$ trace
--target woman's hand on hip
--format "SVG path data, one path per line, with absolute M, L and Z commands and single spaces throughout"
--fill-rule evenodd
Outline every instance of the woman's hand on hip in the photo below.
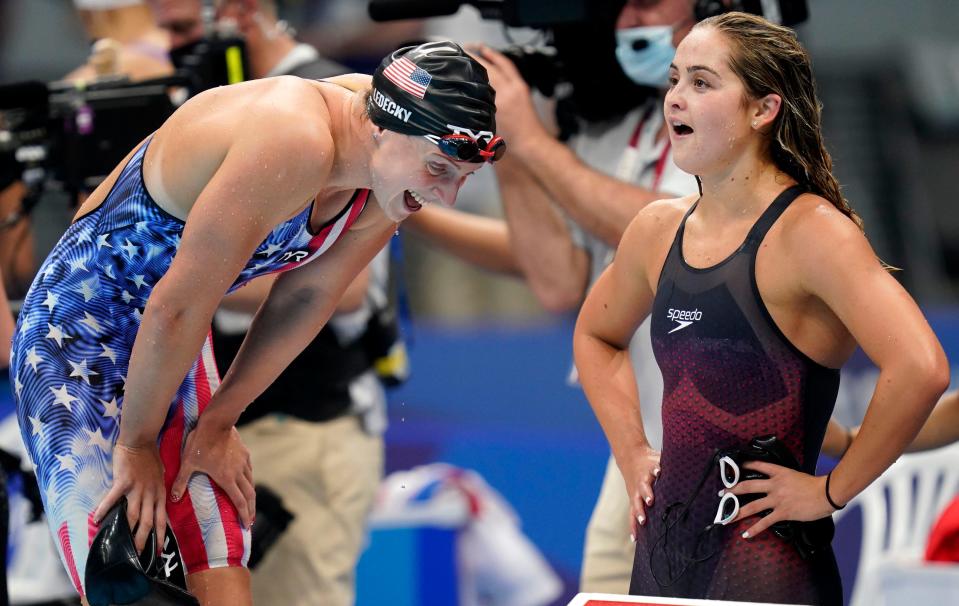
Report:
M 754 470 L 766 475 L 769 479 L 746 480 L 727 490 L 738 496 L 755 493 L 766 493 L 763 497 L 742 506 L 736 520 L 741 520 L 768 510 L 772 510 L 752 526 L 743 534 L 743 538 L 753 538 L 777 522 L 788 520 L 801 521 L 812 521 L 831 515 L 834 509 L 825 498 L 825 477 L 819 477 L 774 464 L 757 461 L 753 461 L 743 464 L 745 468 Z

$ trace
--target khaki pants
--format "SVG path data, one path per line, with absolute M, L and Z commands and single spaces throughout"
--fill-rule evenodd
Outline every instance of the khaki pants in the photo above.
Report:
M 256 605 L 351 606 L 355 597 L 355 566 L 364 541 L 366 520 L 383 472 L 383 438 L 364 433 L 356 416 L 347 416 L 323 423 L 307 422 L 281 415 L 269 415 L 240 428 L 240 435 L 252 454 L 255 483 L 267 486 L 281 497 L 285 506 L 295 517 L 281 537 L 270 549 L 252 574 L 253 599 Z
M 580 592 L 599 593 L 628 594 L 635 551 L 635 546 L 630 539 L 629 502 L 623 478 L 614 460 L 610 456 L 599 496 L 590 519 L 587 529 L 580 583 Z

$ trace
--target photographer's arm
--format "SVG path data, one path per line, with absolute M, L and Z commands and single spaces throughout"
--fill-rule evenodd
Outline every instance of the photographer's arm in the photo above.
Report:
M 912 453 L 939 448 L 959 441 L 959 391 L 952 391 L 942 396 L 912 442 L 906 447 L 905 452 Z M 827 456 L 838 458 L 842 456 L 859 433 L 860 426 L 846 428 L 831 418 L 826 434 L 822 450 Z
M 520 269 L 511 246 L 510 239 L 506 222 L 500 219 L 481 216 L 453 209 L 436 206 L 427 206 L 412 215 L 403 222 L 403 229 L 410 232 L 462 260 L 481 268 L 498 273 L 519 276 Z
M 498 129 L 507 141 L 509 156 L 522 162 L 529 172 L 536 177 L 554 201 L 575 221 L 585 229 L 613 247 L 617 246 L 624 231 L 639 210 L 655 200 L 672 197 L 669 193 L 656 192 L 624 182 L 593 169 L 580 160 L 573 151 L 551 136 L 539 120 L 531 101 L 529 89 L 511 61 L 503 55 L 487 47 L 481 47 L 475 51 L 489 73 L 490 79 L 496 91 Z
M 575 245 L 566 219 L 533 175 L 518 161 L 506 158 L 497 167 L 497 176 L 508 225 L 510 238 L 517 262 L 540 303 L 551 312 L 564 312 L 579 308 L 587 287 L 589 270 L 589 256 L 583 249 Z

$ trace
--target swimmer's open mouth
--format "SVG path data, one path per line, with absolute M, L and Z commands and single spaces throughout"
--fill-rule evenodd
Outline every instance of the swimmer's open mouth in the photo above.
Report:
M 407 190 L 404 193 L 404 202 L 408 211 L 413 212 L 419 211 L 426 202 L 423 198 L 414 192 Z
M 670 125 L 673 131 L 677 135 L 682 136 L 691 134 L 694 132 L 692 128 L 685 124 L 681 122 L 677 121 L 671 121 Z

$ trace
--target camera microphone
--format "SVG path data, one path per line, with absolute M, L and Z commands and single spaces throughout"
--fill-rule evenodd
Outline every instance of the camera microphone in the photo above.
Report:
M 0 110 L 6 110 L 24 107 L 46 107 L 48 98 L 48 86 L 42 82 L 36 81 L 26 81 L 22 82 L 4 85 L 0 86 Z
M 462 0 L 370 0 L 368 7 L 368 12 L 371 19 L 377 22 L 407 19 L 418 19 L 439 16 L 446 16 L 455 14 L 462 4 Z

